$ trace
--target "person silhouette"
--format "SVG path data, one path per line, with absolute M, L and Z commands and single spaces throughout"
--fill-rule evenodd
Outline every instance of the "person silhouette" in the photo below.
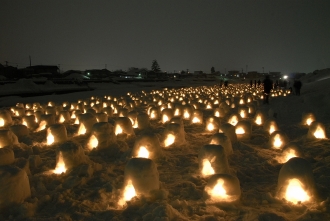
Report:
M 264 90 L 264 104 L 269 104 L 269 95 L 271 91 L 273 88 L 273 83 L 269 76 L 270 75 L 266 75 L 266 76 L 263 82 Z

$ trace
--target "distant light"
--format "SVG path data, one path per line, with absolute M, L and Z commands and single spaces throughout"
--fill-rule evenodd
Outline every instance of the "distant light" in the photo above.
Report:
M 90 75 L 89 71 L 87 74 L 88 75 Z
M 289 77 L 286 75 L 282 77 L 285 79 L 287 79 Z

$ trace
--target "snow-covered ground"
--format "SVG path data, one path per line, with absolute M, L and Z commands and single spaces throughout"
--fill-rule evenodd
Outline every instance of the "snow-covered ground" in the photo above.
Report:
M 73 168 L 60 175 L 50 172 L 56 168 L 56 153 L 69 143 L 46 145 L 46 130 L 30 131 L 28 136 L 19 137 L 19 142 L 13 145 L 16 160 L 13 164 L 27 171 L 31 195 L 18 205 L 12 206 L 3 211 L 0 220 L 172 220 L 265 220 L 269 221 L 290 220 L 330 220 L 329 203 L 330 189 L 330 143 L 328 139 L 311 140 L 307 138 L 309 127 L 301 124 L 303 112 L 313 113 L 317 121 L 322 123 L 326 129 L 326 134 L 330 137 L 330 93 L 330 78 L 319 81 L 312 80 L 324 78 L 316 75 L 304 79 L 301 96 L 294 95 L 271 97 L 269 106 L 257 101 L 252 103 L 270 119 L 274 119 L 280 129 L 288 138 L 290 142 L 302 149 L 303 157 L 311 166 L 316 191 L 309 201 L 295 204 L 276 197 L 279 173 L 283 165 L 277 161 L 282 155 L 281 151 L 269 147 L 269 133 L 253 122 L 254 115 L 248 116 L 252 126 L 251 138 L 232 143 L 233 153 L 226 155 L 229 167 L 228 173 L 239 179 L 241 193 L 240 200 L 233 202 L 212 202 L 205 199 L 204 189 L 210 179 L 199 172 L 199 156 L 201 148 L 210 143 L 214 132 L 207 132 L 205 122 L 200 125 L 184 121 L 185 139 L 180 143 L 175 143 L 168 147 L 164 146 L 164 133 L 169 127 L 160 120 L 150 120 L 150 129 L 134 129 L 134 136 L 120 136 L 107 148 L 100 150 L 88 148 L 89 135 L 75 136 L 79 126 L 72 123 L 64 123 L 70 141 L 85 150 L 75 162 L 80 162 Z M 221 99 L 226 100 L 225 90 L 212 85 L 218 82 L 183 80 L 183 81 L 113 84 L 90 84 L 97 89 L 90 92 L 79 92 L 61 95 L 52 95 L 33 97 L 0 97 L 0 104 L 3 108 L 15 106 L 16 103 L 31 104 L 35 102 L 46 105 L 50 100 L 61 106 L 63 102 L 90 101 L 91 97 L 103 98 L 105 94 L 119 99 L 115 102 L 120 103 L 120 98 L 129 92 L 148 103 L 135 108 L 138 113 L 145 112 L 148 105 L 158 105 L 151 97 L 159 98 L 151 92 L 156 90 L 173 97 L 177 104 L 181 96 L 184 102 L 192 95 L 198 104 L 199 99 L 212 101 L 211 97 L 218 98 L 217 92 L 222 92 Z M 131 157 L 137 139 L 144 134 L 153 134 L 160 140 L 162 156 L 154 160 L 159 174 L 159 189 L 152 191 L 148 197 L 138 196 L 123 205 L 119 205 L 125 186 L 124 170 Z M 220 125 L 225 124 L 232 113 L 238 113 L 238 108 L 230 108 L 229 112 L 221 118 Z M 204 120 L 214 112 L 206 108 L 206 104 L 199 104 L 204 114 Z M 13 116 L 13 124 L 21 124 L 21 117 Z M 188 87 L 195 88 L 201 85 L 206 85 L 196 93 Z M 11 188 L 0 186 L 1 195 Z M 110 124 L 115 124 L 117 118 L 109 118 Z M 4 183 L 5 176 L 0 173 L 0 182 Z M 0 208 L 6 204 L 0 196 Z M 229 87 L 249 87 L 237 84 Z M 12 86 L 10 90 L 17 89 Z M 21 90 L 25 85 L 20 85 Z

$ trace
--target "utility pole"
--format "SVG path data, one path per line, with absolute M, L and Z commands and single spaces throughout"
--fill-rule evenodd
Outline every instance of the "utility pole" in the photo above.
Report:
M 30 68 L 31 66 L 31 56 L 29 54 L 29 58 Z

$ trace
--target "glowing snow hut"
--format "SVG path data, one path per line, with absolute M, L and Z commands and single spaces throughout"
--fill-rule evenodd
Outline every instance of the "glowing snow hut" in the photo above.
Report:
M 158 158 L 162 155 L 162 151 L 158 137 L 154 134 L 150 133 L 147 133 L 136 138 L 134 146 L 132 150 L 132 156 L 137 158 L 141 157 L 145 158 L 154 159 Z
M 242 120 L 238 122 L 235 127 L 235 132 L 237 136 L 238 139 L 250 139 L 252 134 L 252 126 L 250 122 L 251 121 L 246 120 Z
M 220 145 L 213 145 L 209 144 L 202 147 L 199 152 L 198 158 L 199 164 L 199 168 L 200 172 L 203 176 L 207 176 L 215 174 L 225 173 L 229 173 L 229 167 L 226 153 L 224 148 Z
M 67 140 L 67 132 L 66 127 L 62 124 L 52 124 L 54 125 L 50 125 L 47 130 L 47 144 L 50 145 L 54 143 L 63 142 Z
M 29 179 L 25 170 L 19 168 L 13 165 L 4 165 L 0 167 L 0 210 L 1 212 L 15 205 L 23 203 L 26 198 L 30 197 L 31 193 Z
M 10 130 L 0 130 L 0 148 L 7 146 L 11 146 L 17 144 L 19 144 L 17 136 Z
M 204 198 L 206 202 L 211 204 L 214 203 L 227 203 L 234 202 L 238 201 L 241 195 L 240 183 L 237 177 L 227 174 L 213 174 L 209 179 L 204 189 Z
M 159 175 L 156 164 L 150 159 L 144 158 L 131 158 L 128 162 L 125 167 L 124 174 L 124 186 L 126 186 L 130 183 L 131 183 L 135 190 L 137 195 L 138 195 L 142 194 L 146 196 L 150 196 L 150 191 L 159 189 Z
M 327 137 L 326 138 L 325 126 L 321 123 L 317 121 L 314 121 L 310 124 L 309 129 L 307 135 L 307 139 L 313 140 L 320 139 L 326 139 Z
M 281 150 L 289 141 L 289 139 L 285 133 L 281 131 L 274 131 L 270 136 L 268 144 L 271 148 Z
M 237 141 L 237 136 L 235 130 L 235 126 L 232 125 L 228 123 L 223 123 L 225 124 L 221 124 L 219 128 L 219 133 L 223 133 L 230 139 L 232 144 L 236 143 Z
M 114 132 L 114 128 L 110 123 L 106 122 L 99 122 L 94 124 L 92 129 L 92 133 L 89 139 L 88 146 L 89 149 L 93 149 L 96 148 L 101 149 L 109 147 L 112 143 L 116 142 L 116 137 Z
M 308 161 L 302 158 L 295 157 L 292 158 L 283 165 L 279 173 L 278 179 L 277 192 L 276 196 L 280 199 L 284 199 L 294 204 L 298 204 L 299 202 L 303 203 L 311 200 L 316 197 L 316 188 L 313 176 L 313 171 Z
M 210 144 L 219 145 L 223 146 L 227 155 L 232 154 L 233 152 L 231 140 L 223 133 L 215 133 L 212 137 L 210 143 Z

